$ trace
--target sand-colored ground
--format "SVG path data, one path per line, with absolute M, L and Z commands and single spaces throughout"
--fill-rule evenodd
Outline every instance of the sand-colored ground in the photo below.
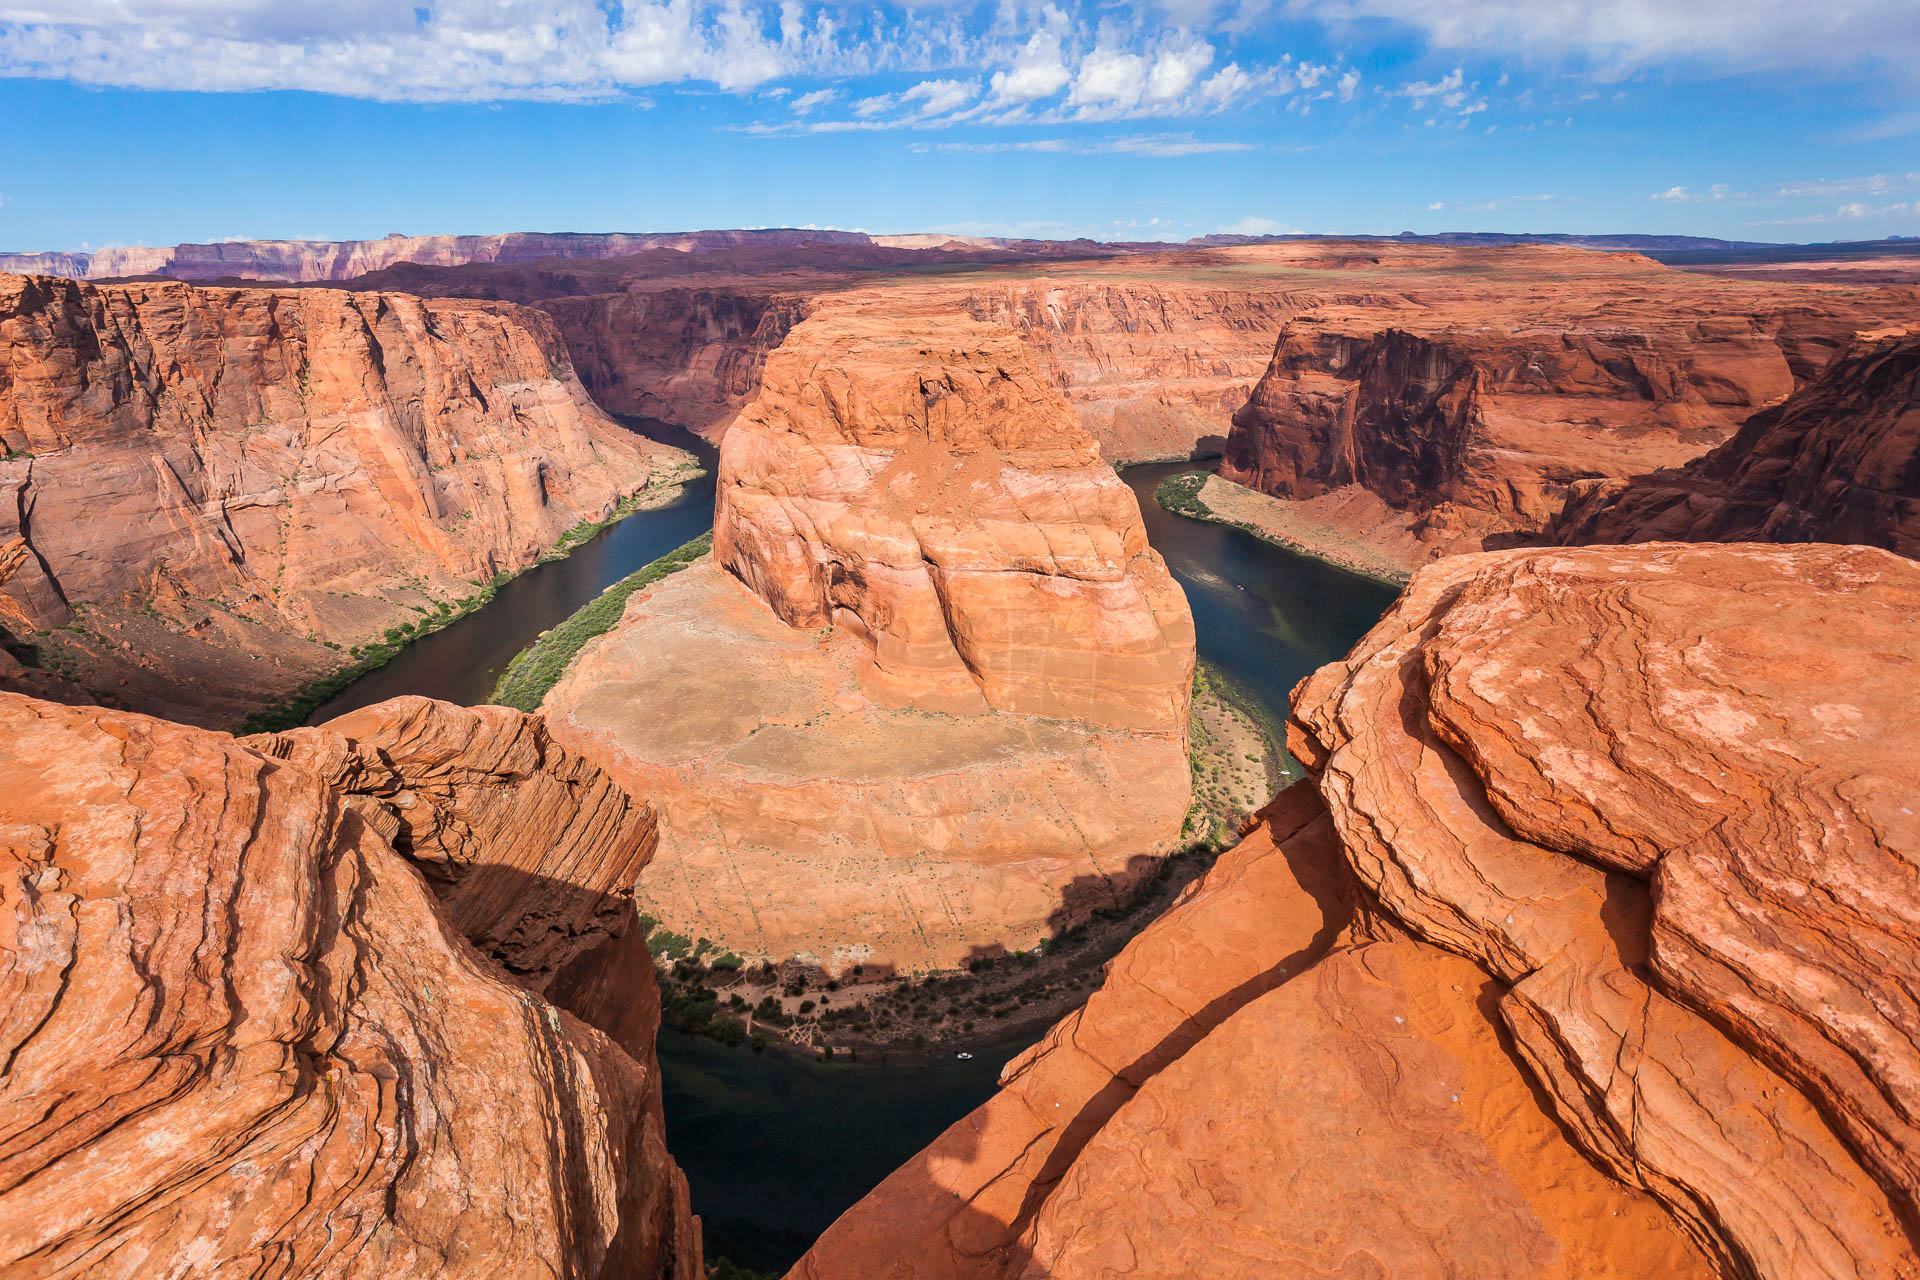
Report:
M 544 704 L 557 738 L 594 756 L 660 814 L 661 848 L 639 890 L 643 909 L 674 929 L 750 959 L 800 959 L 838 973 L 858 963 L 872 971 L 949 969 L 996 948 L 1019 951 L 1124 896 L 1178 840 L 1189 801 L 1181 738 L 1098 729 L 1081 723 L 1003 713 L 955 716 L 881 706 L 861 684 L 872 665 L 864 642 L 843 631 L 789 629 L 742 584 L 705 561 L 633 597 L 621 626 L 586 649 Z
M 1393 509 L 1369 492 L 1354 485 L 1312 499 L 1296 501 L 1272 497 L 1212 474 L 1179 513 L 1237 527 L 1275 544 L 1331 563 L 1368 577 L 1398 585 L 1405 582 L 1412 571 L 1433 555 L 1433 547 L 1421 544 L 1410 531 L 1416 517 Z

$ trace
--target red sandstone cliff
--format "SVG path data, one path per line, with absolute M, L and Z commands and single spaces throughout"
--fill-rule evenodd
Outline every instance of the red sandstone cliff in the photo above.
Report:
M 529 309 L 382 294 L 196 288 L 174 284 L 97 287 L 48 278 L 0 277 L 0 534 L 24 537 L 33 555 L 6 590 L 41 628 L 72 622 L 76 608 L 92 636 L 97 687 L 133 675 L 130 701 L 216 722 L 235 719 L 342 661 L 339 652 L 470 594 L 494 575 L 535 564 L 571 526 L 608 516 L 619 500 L 646 487 L 667 451 L 620 429 L 588 400 L 548 319 Z M 113 650 L 140 657 L 115 665 Z
M 729 429 L 721 447 L 713 558 L 632 596 L 616 630 L 586 648 L 543 705 L 562 741 L 596 758 L 662 813 L 662 854 L 642 894 L 651 915 L 744 956 L 917 970 L 958 967 L 984 951 L 1025 949 L 1116 900 L 1176 846 L 1188 806 L 1187 714 L 1194 662 L 1193 624 L 1183 595 L 1147 542 L 1136 501 L 1006 326 L 974 321 L 941 292 L 910 299 L 880 289 L 825 297 L 767 358 L 760 393 Z
M 1554 541 L 1571 544 L 1665 541 L 1817 541 L 1876 545 L 1920 558 L 1920 336 L 1901 334 L 1865 337 L 1816 380 L 1782 403 L 1751 417 L 1729 441 L 1684 466 L 1618 482 L 1596 482 L 1577 490 L 1549 532 Z
M 1132 493 L 1113 475 L 1056 390 L 1034 375 L 1017 343 L 996 327 L 937 312 L 905 315 L 883 294 L 815 314 L 769 357 L 760 396 L 732 425 L 722 449 L 714 535 L 715 556 L 792 627 L 847 626 L 872 645 L 875 683 L 903 705 L 968 713 L 996 709 L 1183 736 L 1193 661 L 1192 623 L 1184 598 L 1147 540 Z
M 1356 651 L 1296 689 L 1291 741 L 1312 776 L 1282 795 L 1239 847 L 1112 963 L 1102 991 L 1004 1072 L 1002 1090 L 838 1221 L 792 1273 L 800 1278 L 1245 1277 L 1249 1275 L 1910 1277 L 1920 1273 L 1914 1230 L 1916 1136 L 1908 1120 L 1920 1029 L 1913 1002 L 1920 777 L 1902 731 L 1920 639 L 1920 566 L 1873 548 L 1653 547 L 1460 555 L 1426 569 Z
M 648 1014 L 607 1023 L 566 977 L 582 900 L 598 903 L 601 922 L 633 911 L 630 896 L 610 884 L 647 861 L 653 819 L 590 766 L 550 747 L 537 720 L 491 708 L 474 713 L 414 699 L 370 709 L 336 725 L 259 743 L 284 759 L 216 734 L 137 716 L 0 694 L 0 901 L 0 1113 L 10 1117 L 0 1155 L 0 1269 L 12 1276 L 206 1274 L 336 1277 L 558 1275 L 694 1279 L 704 1273 L 683 1180 L 664 1150 L 651 1041 L 655 999 L 643 946 L 600 974 Z M 448 900 L 439 904 L 413 864 L 425 864 Z
M 1807 288 L 1743 293 L 1627 256 L 1525 248 L 1384 260 L 1375 278 L 1405 290 L 1396 300 L 1360 306 L 1332 302 L 1303 310 L 1280 334 L 1267 372 L 1234 419 L 1221 476 L 1270 495 L 1299 501 L 1361 489 L 1401 513 L 1401 525 L 1433 554 L 1510 544 L 1543 531 L 1578 484 L 1680 465 L 1726 439 L 1747 415 L 1778 402 L 1815 375 L 1854 335 L 1912 304 L 1899 293 Z
M 704 435 L 717 436 L 758 390 L 766 355 L 781 343 L 806 310 L 805 300 L 797 296 L 730 290 L 673 288 L 553 299 L 537 304 L 551 316 L 564 338 L 579 378 L 601 407 L 623 415 L 663 419 Z

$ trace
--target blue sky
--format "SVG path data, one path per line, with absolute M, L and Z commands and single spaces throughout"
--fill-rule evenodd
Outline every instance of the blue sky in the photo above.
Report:
M 1920 233 L 1920 8 L 1911 0 L 1598 0 L 1237 0 L 1174 0 L 1162 6 L 752 3 L 476 0 L 333 0 L 325 5 L 233 0 L 0 0 L 0 250 L 61 249 L 243 238 L 357 238 L 404 233 L 815 225 L 881 230 L 1169 240 L 1214 232 L 1644 231 L 1765 240 L 1830 240 Z

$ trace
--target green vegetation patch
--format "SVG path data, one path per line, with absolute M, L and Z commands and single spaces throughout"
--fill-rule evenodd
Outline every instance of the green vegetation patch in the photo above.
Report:
M 652 562 L 606 589 L 601 595 L 537 639 L 513 659 L 492 692 L 490 702 L 534 712 L 587 643 L 612 629 L 620 620 L 630 595 L 696 562 L 711 550 L 712 539 L 710 531 Z
M 1213 514 L 1199 499 L 1199 494 L 1209 477 L 1206 471 L 1194 471 L 1175 474 L 1162 481 L 1155 491 L 1155 500 L 1164 510 L 1198 519 L 1209 519 Z

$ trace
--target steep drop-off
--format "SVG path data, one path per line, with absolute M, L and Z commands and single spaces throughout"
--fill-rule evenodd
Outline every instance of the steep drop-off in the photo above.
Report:
M 1638 257 L 1539 248 L 1456 252 L 1442 261 L 1422 252 L 1380 265 L 1378 279 L 1406 290 L 1392 307 L 1333 304 L 1304 309 L 1281 331 L 1268 370 L 1234 419 L 1221 476 L 1275 497 L 1311 502 L 1337 520 L 1344 494 L 1361 490 L 1384 502 L 1399 518 L 1378 540 L 1413 565 L 1435 554 L 1510 545 L 1541 533 L 1581 481 L 1616 479 L 1684 463 L 1721 442 L 1751 413 L 1779 402 L 1815 375 L 1860 329 L 1876 327 L 1914 304 L 1906 292 L 1813 287 L 1746 290 L 1662 269 Z
M 736 290 L 669 288 L 547 300 L 537 304 L 552 316 L 567 345 L 576 372 L 599 406 L 623 415 L 663 419 L 706 436 L 716 437 L 757 391 L 767 355 L 807 311 L 803 297 Z
M 1920 335 L 1867 335 L 1815 381 L 1784 402 L 1753 416 L 1724 444 L 1681 467 L 1617 482 L 1596 482 L 1578 488 L 1550 529 L 1550 538 L 1563 544 L 1628 543 L 1648 541 L 1816 541 L 1875 545 L 1920 558 Z
M 1133 885 L 1177 839 L 1188 804 L 1186 732 L 1195 640 L 1185 600 L 1146 540 L 1135 501 L 1009 332 L 938 304 L 903 314 L 890 294 L 864 292 L 823 301 L 768 358 L 762 388 L 722 442 L 713 559 L 634 596 L 618 629 L 589 647 L 545 704 L 561 739 L 598 758 L 661 811 L 662 849 L 644 904 L 664 922 L 747 955 L 914 969 L 953 966 L 990 947 L 1026 948 Z
M 1112 964 L 1103 990 L 1003 1074 L 1003 1090 L 837 1222 L 795 1270 L 794 1277 L 1238 1277 L 1246 1275 L 1908 1277 L 1918 1274 L 1910 1098 L 1920 1023 L 1912 1004 L 1920 779 L 1901 731 L 1920 645 L 1920 566 L 1873 548 L 1654 547 L 1461 555 L 1426 569 L 1349 659 L 1323 669 L 1297 690 L 1290 738 L 1312 776 L 1280 796 L 1244 842 Z
M 594 948 L 634 912 L 627 886 L 652 847 L 652 818 L 589 765 L 551 747 L 538 721 L 496 708 L 475 713 L 418 700 L 375 708 L 331 727 L 253 744 L 132 714 L 0 696 L 5 781 L 0 790 L 0 1113 L 10 1117 L 0 1155 L 0 1268 L 6 1275 L 551 1276 L 694 1280 L 704 1274 L 684 1183 L 664 1148 L 652 1039 L 656 998 L 644 947 Z M 612 984 L 643 1013 L 606 1017 L 593 989 Z M 446 900 L 439 904 L 415 867 L 424 866 Z
M 128 704 L 206 723 L 232 723 L 346 661 L 344 651 L 447 611 L 497 576 L 537 563 L 573 528 L 603 519 L 651 484 L 668 485 L 689 460 L 622 429 L 588 400 L 549 321 L 538 312 L 509 306 L 326 291 L 207 289 L 171 284 L 100 287 L 41 277 L 0 277 L 0 537 L 23 537 L 32 555 L 6 589 L 38 628 L 75 627 L 55 636 L 89 685 Z

